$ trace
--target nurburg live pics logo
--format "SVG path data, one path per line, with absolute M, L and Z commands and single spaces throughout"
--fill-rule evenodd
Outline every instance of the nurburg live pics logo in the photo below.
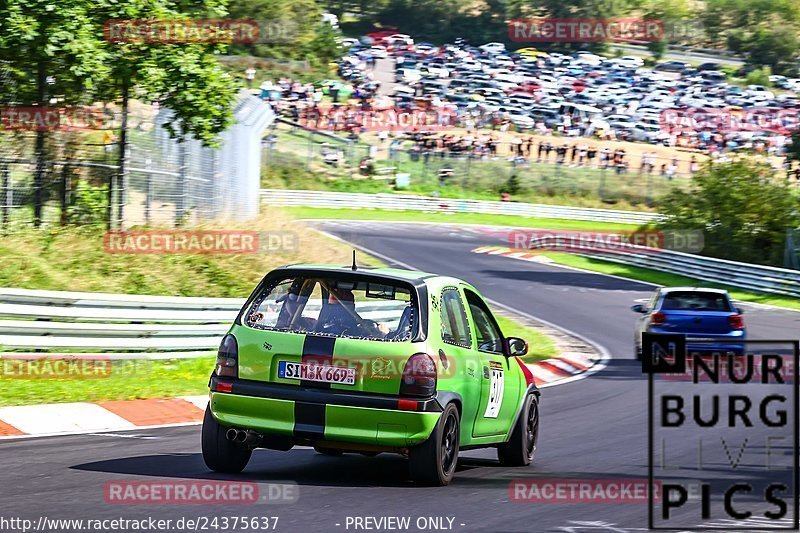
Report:
M 662 490 L 660 502 L 650 497 L 648 508 L 648 528 L 659 530 L 709 531 L 797 530 L 800 525 L 798 491 L 800 485 L 798 416 L 799 380 L 787 368 L 797 369 L 800 358 L 800 340 L 737 340 L 733 342 L 680 334 L 642 333 L 642 369 L 648 380 L 648 479 L 650 494 L 656 485 Z M 676 374 L 686 374 L 688 369 L 692 379 L 669 379 Z

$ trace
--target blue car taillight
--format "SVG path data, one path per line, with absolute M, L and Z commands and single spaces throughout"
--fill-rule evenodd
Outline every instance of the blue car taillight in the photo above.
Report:
M 222 340 L 218 352 L 216 361 L 215 374 L 219 377 L 227 377 L 238 378 L 238 344 L 234 335 L 228 334 Z
M 662 325 L 666 322 L 667 316 L 665 313 L 658 311 L 651 314 L 650 319 L 650 323 L 653 325 Z
M 403 372 L 400 388 L 400 395 L 427 397 L 434 395 L 436 391 L 437 377 L 437 370 L 433 359 L 428 355 L 424 353 L 419 353 L 410 357 L 406 363 Z
M 739 314 L 734 314 L 729 316 L 729 323 L 731 328 L 736 330 L 740 329 L 744 329 L 743 317 Z

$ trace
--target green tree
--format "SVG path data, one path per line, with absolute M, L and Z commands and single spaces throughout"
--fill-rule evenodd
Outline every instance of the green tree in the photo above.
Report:
M 754 163 L 745 159 L 740 159 L 724 164 L 708 165 L 694 176 L 689 191 L 674 191 L 665 197 L 658 206 L 660 211 L 667 214 L 667 218 L 660 224 L 660 228 L 666 230 L 701 230 L 704 235 L 704 255 L 761 264 L 782 265 L 785 229 L 797 227 L 800 221 L 797 211 L 797 197 L 785 182 L 776 180 L 772 169 L 767 165 Z
M 56 98 L 59 106 L 120 102 L 123 110 L 122 145 L 124 145 L 128 98 L 135 91 L 138 98 L 146 102 L 159 102 L 175 111 L 174 127 L 185 133 L 191 133 L 208 145 L 229 125 L 235 88 L 227 74 L 218 66 L 213 54 L 221 48 L 212 44 L 112 43 L 104 37 L 104 24 L 111 19 L 165 19 L 172 20 L 225 14 L 224 5 L 218 0 L 134 0 L 124 3 L 113 0 L 7 0 L 0 5 L 0 59 L 6 67 L 10 81 L 0 88 L 0 98 L 5 105 L 45 107 Z M 48 142 L 48 132 L 41 130 L 36 135 L 37 168 L 34 177 L 34 223 L 40 223 L 44 194 L 45 155 Z
M 668 44 L 667 41 L 662 39 L 662 40 L 653 41 L 648 43 L 647 46 L 648 51 L 650 52 L 652 56 L 654 61 L 660 61 L 664 56 L 668 48 Z
M 109 73 L 107 45 L 103 40 L 102 25 L 98 26 L 95 19 L 95 3 L 84 0 L 66 0 L 56 3 L 45 0 L 7 0 L 0 4 L 0 60 L 6 64 L 6 82 L 0 91 L 3 107 L 11 105 L 46 107 L 54 97 L 59 97 L 63 106 L 89 103 L 92 89 Z M 41 221 L 44 198 L 45 160 L 48 132 L 42 129 L 36 131 L 35 146 L 36 168 L 34 174 L 34 222 L 37 226 Z
M 799 50 L 798 35 L 800 31 L 800 3 L 795 0 L 705 0 L 699 14 L 699 19 L 702 23 L 711 46 L 726 47 L 731 50 L 746 55 L 750 65 L 757 67 L 768 66 L 776 73 L 788 72 Z
M 763 66 L 768 67 L 774 72 L 783 73 L 795 63 L 800 47 L 800 41 L 798 37 L 798 27 L 785 24 L 766 27 L 758 27 L 742 44 L 742 51 L 747 54 L 748 63 L 759 67 Z
M 753 70 L 747 74 L 745 80 L 748 85 L 760 85 L 769 87 L 771 84 L 769 77 L 771 75 L 771 71 L 769 67 L 764 67 Z
M 340 50 L 335 38 L 337 34 L 329 24 L 323 22 L 322 17 L 324 11 L 319 3 L 313 0 L 231 0 L 228 7 L 232 18 L 256 19 L 264 27 L 263 38 L 256 44 L 234 45 L 233 50 L 261 57 L 281 59 L 307 60 L 316 66 L 338 58 Z

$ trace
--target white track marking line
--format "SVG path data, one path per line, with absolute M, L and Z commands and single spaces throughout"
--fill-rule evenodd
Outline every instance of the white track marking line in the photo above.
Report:
M 112 433 L 103 432 L 99 433 L 89 433 L 88 436 L 110 437 L 123 438 L 134 439 L 151 440 L 155 440 L 161 438 L 156 436 L 138 435 L 129 435 L 117 433 Z

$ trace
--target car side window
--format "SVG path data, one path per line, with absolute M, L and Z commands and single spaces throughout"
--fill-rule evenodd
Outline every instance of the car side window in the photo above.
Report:
M 466 312 L 463 302 L 458 289 L 451 287 L 443 289 L 441 297 L 441 304 L 440 308 L 442 327 L 442 340 L 447 343 L 469 348 L 471 347 L 471 339 Z
M 479 351 L 488 353 L 503 354 L 503 337 L 490 311 L 479 297 L 470 291 L 465 291 L 471 315 L 474 323 L 477 340 L 477 347 Z

